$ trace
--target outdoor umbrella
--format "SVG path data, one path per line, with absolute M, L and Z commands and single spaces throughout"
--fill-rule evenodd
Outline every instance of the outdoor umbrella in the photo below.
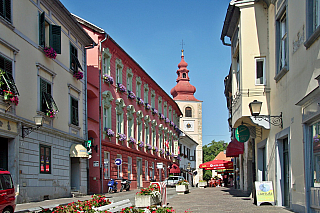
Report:
M 202 164 L 199 165 L 199 168 L 202 168 L 206 170 L 215 170 L 228 169 L 232 169 L 233 167 L 233 163 L 232 161 L 218 160 L 214 160 L 212 161 L 206 162 Z

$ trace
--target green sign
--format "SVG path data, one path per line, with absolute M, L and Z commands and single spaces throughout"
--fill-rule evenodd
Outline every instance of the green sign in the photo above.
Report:
M 235 136 L 238 141 L 244 143 L 244 142 L 248 141 L 248 140 L 250 136 L 250 132 L 248 127 L 244 125 L 239 125 L 241 126 L 238 126 L 235 132 Z
M 89 140 L 85 142 L 85 144 L 86 148 L 90 148 L 92 145 L 92 140 Z

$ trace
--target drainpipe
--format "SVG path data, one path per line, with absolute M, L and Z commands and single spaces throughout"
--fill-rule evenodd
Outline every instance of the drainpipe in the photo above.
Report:
M 108 36 L 105 32 L 105 38 L 99 42 L 99 56 L 98 60 L 99 74 L 99 151 L 100 173 L 101 189 L 101 193 L 103 193 L 103 176 L 102 159 L 102 147 L 101 132 L 102 134 L 101 125 L 101 114 L 102 116 L 101 109 L 102 102 L 101 95 L 101 82 L 102 78 L 101 73 L 101 59 L 102 55 L 101 48 L 102 43 L 108 39 Z

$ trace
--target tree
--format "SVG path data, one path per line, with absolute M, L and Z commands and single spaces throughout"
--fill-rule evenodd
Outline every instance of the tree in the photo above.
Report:
M 208 144 L 203 146 L 203 162 L 208 162 L 214 160 L 215 157 L 222 151 L 226 150 L 228 144 L 226 143 L 222 140 L 218 141 L 213 140 Z M 212 171 L 210 170 L 204 170 L 204 172 L 203 179 L 207 180 L 211 179 L 212 175 Z

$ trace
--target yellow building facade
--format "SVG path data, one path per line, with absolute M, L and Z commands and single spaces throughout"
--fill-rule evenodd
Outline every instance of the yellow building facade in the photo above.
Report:
M 82 154 L 81 149 L 75 149 L 75 144 L 82 144 L 87 139 L 86 118 L 86 48 L 90 48 L 94 43 L 73 18 L 69 12 L 59 1 L 49 0 L 29 0 L 25 1 L 13 0 L 4 0 L 1 6 L 0 21 L 0 69 L 1 73 L 0 128 L 0 167 L 10 171 L 13 177 L 16 190 L 19 194 L 17 198 L 17 203 L 27 202 L 69 196 L 72 190 L 82 193 L 87 193 L 87 153 Z M 36 125 L 33 117 L 42 118 L 43 124 Z
M 319 211 L 320 203 L 318 195 L 319 189 L 317 184 L 319 179 L 317 140 L 319 133 L 319 77 L 320 73 L 319 58 L 320 49 L 319 0 L 306 0 L 292 1 L 284 0 L 270 1 L 266 0 L 256 1 L 239 1 L 233 0 L 229 4 L 221 36 L 222 43 L 230 47 L 232 62 L 229 73 L 225 81 L 225 93 L 227 97 L 230 116 L 229 121 L 234 134 L 240 125 L 247 126 L 250 131 L 250 138 L 245 143 L 244 153 L 237 158 L 237 167 L 239 171 L 239 189 L 254 192 L 253 181 L 272 181 L 274 190 L 276 205 L 288 207 L 296 212 L 306 212 Z M 261 110 L 259 115 L 253 116 L 248 105 L 261 102 Z

